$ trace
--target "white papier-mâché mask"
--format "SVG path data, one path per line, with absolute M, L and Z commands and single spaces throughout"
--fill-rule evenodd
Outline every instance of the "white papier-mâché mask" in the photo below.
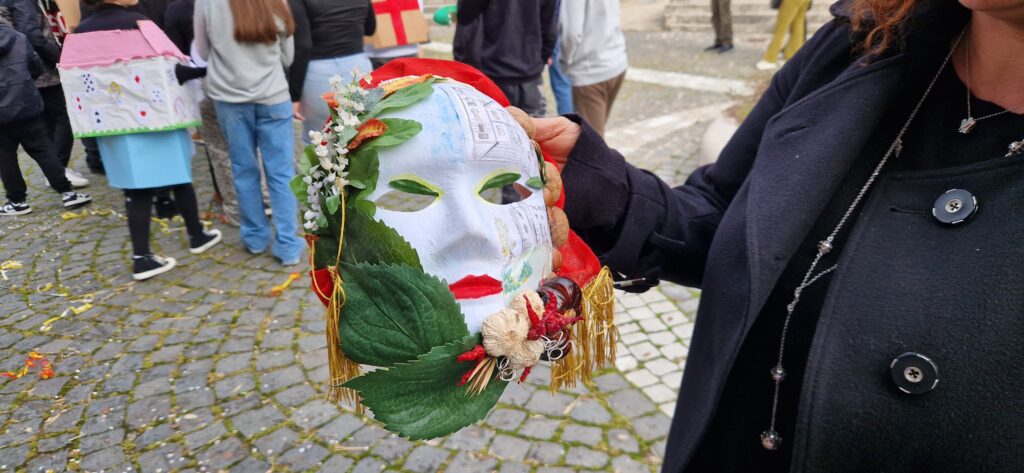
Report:
M 434 92 L 429 98 L 402 110 L 381 116 L 415 120 L 422 125 L 422 131 L 401 146 L 381 149 L 378 186 L 370 199 L 378 204 L 376 217 L 397 231 L 417 250 L 424 270 L 452 285 L 469 278 L 488 281 L 501 288 L 488 295 L 472 298 L 456 297 L 471 333 L 479 332 L 483 319 L 507 306 L 512 296 L 521 289 L 536 289 L 551 272 L 551 239 L 543 193 L 527 184 L 537 185 L 541 168 L 530 139 L 509 113 L 495 101 L 469 86 L 451 81 L 433 84 Z M 522 200 L 502 205 L 494 196 L 500 191 L 493 185 L 513 179 Z M 437 196 L 423 196 L 408 192 L 410 180 L 419 189 L 428 189 Z M 406 206 L 389 204 L 407 197 L 416 204 Z

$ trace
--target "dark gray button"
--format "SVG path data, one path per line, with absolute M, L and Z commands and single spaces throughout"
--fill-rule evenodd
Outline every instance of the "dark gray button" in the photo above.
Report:
M 935 201 L 932 212 L 934 217 L 941 223 L 949 225 L 956 225 L 964 222 L 974 216 L 978 209 L 978 205 L 977 200 L 974 195 L 965 190 L 959 189 L 952 189 L 943 194 Z
M 890 364 L 891 375 L 894 382 L 901 391 L 907 394 L 924 394 L 934 389 L 939 381 L 939 371 L 937 365 L 928 357 L 919 353 L 909 352 L 896 357 Z

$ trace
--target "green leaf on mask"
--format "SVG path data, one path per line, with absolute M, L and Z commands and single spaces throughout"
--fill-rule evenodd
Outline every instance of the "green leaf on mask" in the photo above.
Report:
M 387 429 L 413 440 L 436 438 L 453 433 L 484 418 L 495 405 L 508 384 L 496 379 L 492 380 L 486 389 L 479 395 L 468 395 L 466 386 L 458 386 L 462 374 L 474 368 L 474 362 L 457 362 L 457 356 L 480 343 L 478 335 L 472 335 L 434 348 L 408 363 L 401 363 L 387 369 L 381 369 L 351 380 L 344 385 L 359 391 L 363 403 L 372 410 L 375 419 L 383 423 Z
M 385 118 L 380 120 L 388 126 L 387 131 L 381 136 L 368 141 L 362 146 L 368 146 L 372 148 L 379 148 L 395 146 L 399 145 L 407 141 L 422 131 L 422 125 L 418 122 L 413 120 L 393 118 Z
M 526 181 L 526 185 L 534 189 L 541 189 L 545 186 L 543 180 L 539 177 L 531 177 Z
M 342 258 L 343 262 L 354 263 L 387 264 L 407 266 L 422 271 L 420 260 L 416 251 L 397 231 L 378 220 L 368 217 L 361 212 L 349 208 L 346 214 L 346 234 Z
M 481 188 L 479 192 L 483 192 L 491 189 L 500 188 L 510 184 L 514 183 L 520 179 L 522 175 L 515 173 L 503 173 L 489 179 Z
M 411 360 L 437 346 L 461 339 L 469 334 L 460 309 L 446 283 L 414 267 L 399 265 L 379 265 L 341 262 L 341 272 L 346 298 L 339 324 L 342 347 L 349 358 L 359 363 L 385 367 Z
M 303 181 L 304 175 L 296 175 L 291 179 L 289 183 L 290 189 L 297 199 L 301 202 L 305 202 L 308 198 L 307 189 L 307 184 Z
M 434 90 L 432 84 L 435 79 L 430 79 L 424 82 L 400 89 L 383 99 L 371 110 L 365 115 L 364 121 L 375 117 L 386 111 L 403 108 L 419 102 L 432 94 Z
M 438 191 L 434 190 L 420 182 L 410 179 L 398 179 L 390 182 L 389 186 L 399 191 L 411 194 L 430 196 L 438 197 L 440 195 Z

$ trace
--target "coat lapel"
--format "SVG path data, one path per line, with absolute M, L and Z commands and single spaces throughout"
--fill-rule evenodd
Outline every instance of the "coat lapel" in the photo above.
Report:
M 750 315 L 759 313 L 785 267 L 869 140 L 891 104 L 901 92 L 909 61 L 907 55 L 897 55 L 867 66 L 853 65 L 833 81 L 785 108 L 771 120 L 765 129 L 752 172 L 748 205 L 747 238 L 751 274 Z

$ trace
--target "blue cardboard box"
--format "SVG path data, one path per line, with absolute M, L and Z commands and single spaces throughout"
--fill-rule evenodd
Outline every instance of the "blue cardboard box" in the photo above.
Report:
M 123 189 L 136 189 L 160 187 L 191 182 L 191 157 L 192 147 L 191 139 L 186 129 L 168 131 L 100 137 L 96 139 L 109 183 L 113 187 Z

